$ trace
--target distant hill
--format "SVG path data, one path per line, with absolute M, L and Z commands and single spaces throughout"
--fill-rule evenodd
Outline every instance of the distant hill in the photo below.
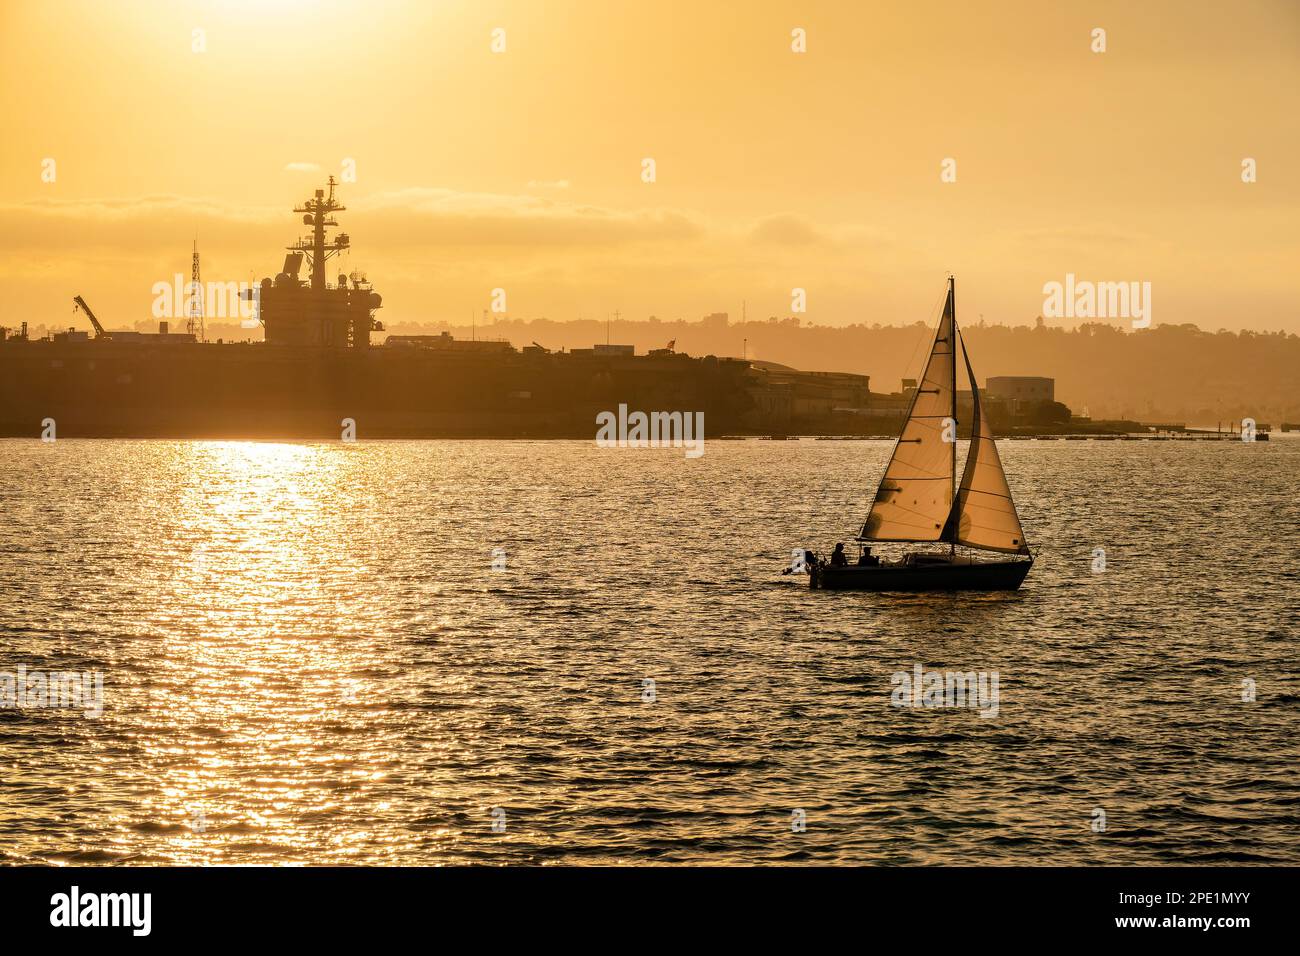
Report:
M 1056 399 L 1096 418 L 1123 418 L 1207 425 L 1250 417 L 1263 424 L 1300 420 L 1300 336 L 1284 333 L 1208 332 L 1191 325 L 1158 325 L 1139 331 L 1102 323 L 1086 323 L 1072 329 L 1050 327 L 1040 322 L 1038 327 L 970 324 L 961 326 L 980 382 L 994 375 L 1041 375 L 1056 378 Z M 905 326 L 855 325 L 836 327 L 806 324 L 795 318 L 733 323 L 720 313 L 699 321 L 619 320 L 608 327 L 610 342 L 635 345 L 642 352 L 674 342 L 677 350 L 694 355 L 745 356 L 811 371 L 843 371 L 871 375 L 873 392 L 897 392 L 903 377 L 915 377 L 934 329 L 923 322 Z M 550 349 L 586 348 L 606 341 L 607 327 L 603 320 L 506 319 L 484 326 L 405 323 L 389 327 L 392 334 L 434 334 L 448 329 L 456 337 L 502 338 L 519 348 L 535 341 Z M 258 339 L 261 332 L 217 323 L 208 326 L 209 338 Z M 44 335 L 45 329 L 37 325 L 32 336 Z
M 1080 414 L 1086 409 L 1094 417 L 1207 424 L 1250 417 L 1263 424 L 1300 419 L 1300 336 L 1284 333 L 1208 332 L 1191 325 L 1158 325 L 1139 331 L 1102 323 L 1086 323 L 1070 330 L 1045 326 L 963 325 L 962 329 L 979 382 L 996 375 L 1041 375 L 1056 378 L 1056 397 Z M 610 342 L 636 345 L 639 351 L 663 347 L 673 339 L 677 350 L 695 355 L 716 354 L 765 360 L 809 371 L 843 371 L 871 375 L 873 392 L 897 392 L 902 378 L 916 376 L 934 330 L 923 322 L 907 326 L 808 326 L 793 318 L 731 323 L 716 315 L 702 321 L 617 321 L 609 325 Z M 486 327 L 431 325 L 425 330 L 407 324 L 393 332 L 449 330 L 458 337 L 500 337 L 520 346 L 536 341 L 550 349 L 584 347 L 607 340 L 604 321 L 501 320 Z

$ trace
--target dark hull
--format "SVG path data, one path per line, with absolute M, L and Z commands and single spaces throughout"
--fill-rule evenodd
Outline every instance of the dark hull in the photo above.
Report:
M 929 563 L 912 565 L 848 566 L 818 565 L 811 574 L 811 587 L 830 590 L 889 591 L 951 591 L 968 590 L 997 591 L 1018 589 L 1032 566 L 1032 560 L 986 561 L 964 563 Z
M 45 418 L 56 420 L 58 438 L 101 438 L 339 440 L 345 417 L 354 420 L 357 438 L 573 438 L 593 441 L 598 430 L 597 414 L 625 403 L 633 410 L 686 409 L 705 413 L 710 438 L 754 425 L 769 433 L 780 427 L 750 408 L 747 363 L 683 356 L 587 357 L 568 354 L 483 353 L 387 346 L 351 349 L 296 348 L 263 344 L 210 344 L 102 341 L 59 342 L 0 339 L 0 437 L 42 438 Z

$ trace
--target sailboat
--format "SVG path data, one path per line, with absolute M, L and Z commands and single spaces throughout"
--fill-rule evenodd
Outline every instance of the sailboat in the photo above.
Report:
M 830 560 L 812 554 L 806 564 L 813 589 L 891 591 L 974 590 L 1017 590 L 1034 564 L 987 418 L 982 411 L 980 394 L 955 317 L 955 280 L 949 275 L 946 300 L 924 371 L 867 517 L 856 538 L 861 552 L 857 563 L 850 564 L 840 545 Z M 973 400 L 971 439 L 961 479 L 957 483 L 957 353 L 959 344 Z M 949 545 L 945 550 L 909 553 L 896 560 L 883 560 L 871 554 L 872 542 L 936 543 Z

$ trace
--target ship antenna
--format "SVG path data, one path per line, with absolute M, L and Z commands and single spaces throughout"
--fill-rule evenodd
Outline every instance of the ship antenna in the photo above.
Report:
M 195 335 L 197 342 L 204 342 L 205 336 L 203 310 L 203 294 L 200 279 L 200 255 L 197 249 L 197 237 L 193 243 L 190 295 L 187 318 L 187 333 Z

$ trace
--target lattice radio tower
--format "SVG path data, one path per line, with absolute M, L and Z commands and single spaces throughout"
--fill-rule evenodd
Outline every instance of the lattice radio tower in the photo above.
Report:
M 195 239 L 193 248 L 192 261 L 192 275 L 187 317 L 187 333 L 194 335 L 198 342 L 204 341 L 203 295 L 200 279 L 200 258 L 197 248 L 197 243 Z

